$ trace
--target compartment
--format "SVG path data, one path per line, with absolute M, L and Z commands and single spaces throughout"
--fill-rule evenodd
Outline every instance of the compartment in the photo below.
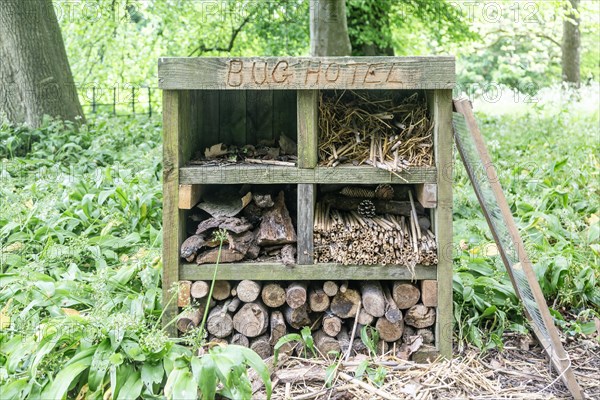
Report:
M 433 229 L 431 212 L 420 204 L 415 195 L 416 190 L 420 185 L 398 185 L 381 184 L 377 185 L 318 185 L 313 231 L 314 235 L 314 263 L 336 263 L 346 265 L 397 265 L 406 266 L 413 271 L 417 264 L 429 266 L 437 264 L 437 244 Z
M 197 189 L 201 191 L 199 204 L 185 213 L 185 236 L 179 250 L 180 261 L 202 265 L 216 263 L 220 238 L 225 241 L 221 252 L 221 263 L 250 262 L 265 262 L 289 264 L 295 264 L 297 233 L 297 187 L 293 185 L 249 185 L 197 185 Z
M 211 281 L 179 281 L 178 305 L 182 311 L 177 322 L 178 329 L 182 334 L 191 333 L 198 327 L 206 306 L 210 308 L 206 325 L 210 342 L 232 343 L 250 347 L 263 358 L 273 355 L 273 348 L 279 339 L 289 333 L 299 332 L 303 327 L 310 327 L 315 346 L 324 356 L 332 351 L 337 353 L 366 354 L 371 351 L 407 359 L 416 351 L 435 350 L 435 330 L 437 318 L 437 282 L 433 280 L 411 281 L 378 281 L 318 280 L 309 282 L 295 281 L 263 282 L 256 280 L 216 281 L 212 299 L 207 299 Z M 294 342 L 283 347 L 283 352 L 306 356 L 306 349 Z M 363 328 L 372 339 L 376 330 L 377 342 L 372 344 L 376 349 L 370 348 L 361 340 Z M 352 334 L 356 322 L 356 334 Z
M 428 110 L 425 91 L 389 90 L 364 90 L 360 91 L 344 90 L 325 90 L 320 93 L 318 101 L 318 149 L 319 165 L 333 167 L 346 164 L 358 166 L 366 164 L 392 172 L 399 173 L 410 167 L 429 167 L 434 165 L 433 142 L 433 121 Z
M 296 117 L 297 113 L 296 92 L 291 90 L 268 91 L 264 90 L 197 90 L 191 92 L 191 139 L 193 146 L 191 165 L 226 165 L 247 162 L 294 166 L 297 161 L 297 128 Z M 221 144 L 222 146 L 212 147 Z

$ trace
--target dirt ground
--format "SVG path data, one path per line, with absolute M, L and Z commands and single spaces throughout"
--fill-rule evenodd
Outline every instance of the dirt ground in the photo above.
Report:
M 465 349 L 459 354 L 457 348 L 451 361 L 442 360 L 431 364 L 417 364 L 388 355 L 379 358 L 370 364 L 373 371 L 381 366 L 382 384 L 378 386 L 368 379 L 362 379 L 362 385 L 351 379 L 357 367 L 364 358 L 355 358 L 340 364 L 337 375 L 330 388 L 325 387 L 326 368 L 332 363 L 325 360 L 308 360 L 292 357 L 280 363 L 273 375 L 273 399 L 299 400 L 398 399 L 561 399 L 572 398 L 556 373 L 552 370 L 542 348 L 527 337 L 507 334 L 502 351 L 493 350 L 483 353 L 475 349 Z M 600 344 L 597 338 L 589 339 L 567 340 L 564 345 L 570 356 L 576 376 L 588 399 L 600 399 Z M 255 399 L 264 398 L 264 392 L 260 390 L 255 393 Z

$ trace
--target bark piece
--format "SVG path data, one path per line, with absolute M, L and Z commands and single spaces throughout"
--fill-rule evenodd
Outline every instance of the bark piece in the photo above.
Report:
M 337 284 L 333 281 L 325 281 L 323 284 L 323 290 L 327 295 L 331 297 L 335 296 L 338 292 L 339 288 Z
M 257 235 L 257 241 L 258 245 L 263 246 L 295 243 L 297 239 L 294 227 L 288 211 L 285 205 L 283 190 L 278 195 L 276 200 L 274 206 L 267 210 L 263 216 Z
M 326 357 L 334 357 L 336 353 L 341 353 L 341 347 L 339 341 L 335 338 L 327 334 L 321 330 L 317 330 L 313 335 L 314 343 L 316 348 Z
M 253 303 L 245 303 L 233 317 L 233 326 L 236 331 L 250 338 L 260 336 L 266 332 L 268 325 L 268 317 L 269 315 L 267 309 L 261 304 L 255 302 Z
M 288 306 L 284 308 L 284 316 L 286 321 L 291 327 L 296 329 L 300 329 L 311 324 L 311 319 L 308 313 L 308 304 L 304 304 L 297 308 L 292 308 Z
M 239 193 L 226 188 L 222 188 L 212 192 L 208 192 L 205 194 L 204 199 L 197 207 L 207 212 L 213 217 L 232 217 L 242 211 L 245 206 L 247 206 L 252 199 L 252 193 L 249 192 L 240 198 Z
M 260 208 L 268 208 L 273 207 L 274 203 L 270 194 L 265 194 L 263 195 L 259 194 L 255 194 L 253 199 L 255 204 Z
M 420 304 L 411 307 L 406 313 L 404 320 L 405 319 L 406 324 L 418 328 L 426 328 L 431 326 L 435 323 L 436 317 L 436 313 L 435 308 L 431 308 Z
M 234 297 L 229 303 L 227 307 L 227 310 L 231 313 L 235 313 L 241 304 L 241 300 L 238 297 Z
M 435 342 L 435 338 L 434 334 L 432 330 L 427 328 L 421 328 L 423 329 L 419 329 L 416 331 L 416 335 L 421 336 L 423 339 L 423 344 L 432 344 Z
M 248 230 L 252 229 L 252 225 L 248 221 L 243 218 L 229 217 L 216 217 L 218 218 L 211 217 L 201 222 L 198 226 L 196 233 L 198 235 L 212 229 L 223 229 L 239 234 Z
M 193 307 L 182 312 L 182 313 L 178 318 L 176 324 L 177 328 L 180 332 L 185 333 L 194 328 L 198 326 L 201 320 L 204 309 L 203 307 Z
M 250 346 L 250 342 L 248 338 L 240 333 L 234 333 L 231 338 L 230 343 L 231 344 L 239 345 L 241 346 L 248 347 Z
M 282 263 L 287 266 L 287 265 L 291 265 L 296 264 L 296 246 L 291 244 L 286 244 L 288 245 L 283 246 L 281 250 L 281 255 Z
M 325 368 L 318 365 L 310 365 L 312 366 L 277 370 L 275 373 L 276 378 L 282 383 L 308 382 L 324 382 L 327 376 Z
M 361 300 L 359 292 L 353 289 L 348 289 L 342 293 L 341 291 L 332 299 L 331 303 L 330 308 L 333 313 L 341 318 L 349 318 L 354 317 L 359 310 L 358 306 Z
M 286 303 L 292 308 L 297 308 L 301 306 L 306 303 L 307 297 L 307 284 L 304 282 L 292 282 L 286 290 Z
M 219 254 L 219 248 L 214 248 L 202 253 L 196 257 L 196 264 L 213 264 L 217 261 Z M 238 252 L 230 249 L 222 248 L 220 256 L 220 263 L 228 263 L 240 261 L 244 258 L 244 254 Z
M 421 302 L 424 306 L 431 307 L 437 307 L 437 280 L 421 280 Z
M 322 324 L 322 331 L 328 335 L 333 337 L 337 336 L 340 332 L 342 327 L 342 320 L 338 317 L 332 314 L 328 314 L 323 317 Z
M 207 296 L 209 292 L 210 288 L 210 286 L 207 282 L 203 281 L 196 281 L 192 284 L 191 288 L 190 293 L 191 291 L 191 296 L 196 299 L 201 299 Z
M 394 323 L 400 321 L 403 317 L 402 313 L 399 309 L 395 301 L 394 301 L 388 286 L 385 283 L 382 287 L 386 304 L 385 316 L 389 321 Z
M 404 325 L 403 320 L 393 323 L 388 320 L 384 317 L 377 319 L 375 327 L 379 333 L 381 339 L 390 342 L 394 342 L 401 338 L 403 333 Z
M 276 308 L 282 306 L 286 301 L 286 292 L 284 288 L 280 284 L 276 283 L 269 283 L 263 287 L 261 295 L 262 300 L 266 306 L 272 308 Z
M 261 283 L 256 281 L 248 280 L 242 280 L 237 286 L 236 290 L 237 292 L 237 297 L 242 301 L 247 303 L 255 301 L 261 293 Z
M 192 235 L 185 240 L 182 244 L 180 250 L 180 256 L 185 259 L 189 262 L 193 261 L 193 259 L 200 249 L 206 245 L 206 241 L 203 235 Z
M 371 199 L 369 201 L 373 204 L 376 214 L 388 214 L 401 215 L 409 217 L 412 211 L 411 202 L 403 201 Z M 358 211 L 360 204 L 365 200 L 362 198 L 357 198 L 341 196 L 330 194 L 323 196 L 324 204 L 328 205 L 332 208 L 344 211 Z M 416 211 L 420 214 L 424 213 L 423 207 L 419 204 L 415 204 Z
M 328 309 L 330 304 L 330 300 L 326 293 L 321 288 L 313 287 L 309 293 L 309 305 L 311 310 L 315 312 L 323 312 Z
M 206 326 L 208 332 L 214 336 L 218 338 L 224 338 L 230 335 L 233 331 L 233 321 L 231 315 L 227 311 L 226 306 L 217 306 L 210 311 L 207 319 Z
M 382 287 L 379 281 L 362 281 L 360 285 L 362 293 L 362 303 L 364 308 L 367 312 L 375 317 L 382 317 L 385 312 L 385 300 L 383 292 Z
M 358 317 L 358 323 L 362 325 L 371 325 L 375 319 L 374 316 L 367 312 L 364 308 L 365 307 L 361 307 Z
M 229 281 L 219 280 L 221 281 L 215 281 L 212 296 L 214 299 L 218 301 L 227 299 L 230 296 L 231 288 Z
M 269 341 L 273 347 L 279 339 L 287 334 L 287 328 L 283 314 L 281 311 L 272 311 L 270 318 L 270 337 Z
M 236 251 L 244 255 L 246 255 L 252 246 L 256 246 L 255 240 L 255 236 L 254 232 L 250 231 L 245 231 L 245 232 L 238 234 L 230 232 L 227 233 L 227 237 L 229 245 L 229 250 Z
M 256 353 L 263 359 L 265 359 L 272 355 L 273 351 L 271 344 L 269 343 L 269 339 L 266 335 L 262 335 L 250 341 L 250 348 Z
M 392 292 L 393 299 L 399 309 L 408 309 L 413 306 L 417 304 L 420 298 L 420 292 L 418 288 L 412 284 L 399 281 L 395 281 L 393 285 Z
M 177 306 L 182 308 L 190 305 L 191 303 L 190 293 L 192 282 L 187 280 L 183 280 L 178 282 L 178 293 Z

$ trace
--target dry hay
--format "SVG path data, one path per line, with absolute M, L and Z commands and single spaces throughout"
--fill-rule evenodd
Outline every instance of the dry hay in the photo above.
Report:
M 347 378 L 353 376 L 358 364 L 367 357 L 351 359 L 339 366 L 337 375 L 330 388 L 325 387 L 324 378 L 331 361 L 317 359 L 309 360 L 292 357 L 284 361 L 273 375 L 274 390 L 272 399 L 301 400 L 315 399 L 319 400 L 382 399 L 533 399 L 547 400 L 572 398 L 549 364 L 542 349 L 538 346 L 529 349 L 520 345 L 512 346 L 509 339 L 503 351 L 491 351 L 483 354 L 477 349 L 468 349 L 450 361 L 442 360 L 429 364 L 420 364 L 402 360 L 390 355 L 384 355 L 369 363 L 372 368 L 384 367 L 386 371 L 384 383 L 377 388 L 364 374 L 360 384 Z M 600 399 L 600 346 L 597 339 L 573 342 L 564 346 L 571 356 L 573 369 L 582 388 L 590 399 Z M 265 398 L 264 392 L 258 391 L 252 398 L 261 399 Z
M 351 163 L 355 165 L 368 164 L 396 173 L 409 167 L 420 166 L 431 166 L 433 161 L 433 124 L 428 115 L 425 99 L 421 97 L 417 93 L 397 103 L 391 98 L 386 99 L 376 98 L 371 94 L 346 91 L 338 95 L 321 95 L 319 106 L 319 155 L 320 165 L 333 167 L 343 163 Z

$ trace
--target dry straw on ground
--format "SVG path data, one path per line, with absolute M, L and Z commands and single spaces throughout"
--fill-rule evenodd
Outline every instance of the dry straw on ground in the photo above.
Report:
M 378 387 L 365 376 L 359 382 L 351 377 L 362 359 L 352 359 L 341 364 L 331 387 L 327 389 L 324 384 L 327 367 L 332 361 L 290 358 L 283 362 L 273 374 L 274 390 L 273 399 L 300 400 L 315 399 L 319 400 L 382 399 L 536 399 L 544 400 L 571 398 L 566 388 L 551 369 L 542 349 L 538 346 L 527 349 L 517 344 L 513 345 L 509 339 L 501 352 L 494 350 L 482 354 L 479 350 L 469 349 L 449 361 L 440 360 L 430 364 L 419 364 L 385 355 L 371 362 L 371 368 L 383 367 L 386 371 L 384 383 Z M 600 399 L 600 345 L 596 339 L 572 342 L 565 345 L 571 357 L 574 370 L 580 384 L 590 399 Z M 264 399 L 264 392 L 258 391 L 253 398 Z

